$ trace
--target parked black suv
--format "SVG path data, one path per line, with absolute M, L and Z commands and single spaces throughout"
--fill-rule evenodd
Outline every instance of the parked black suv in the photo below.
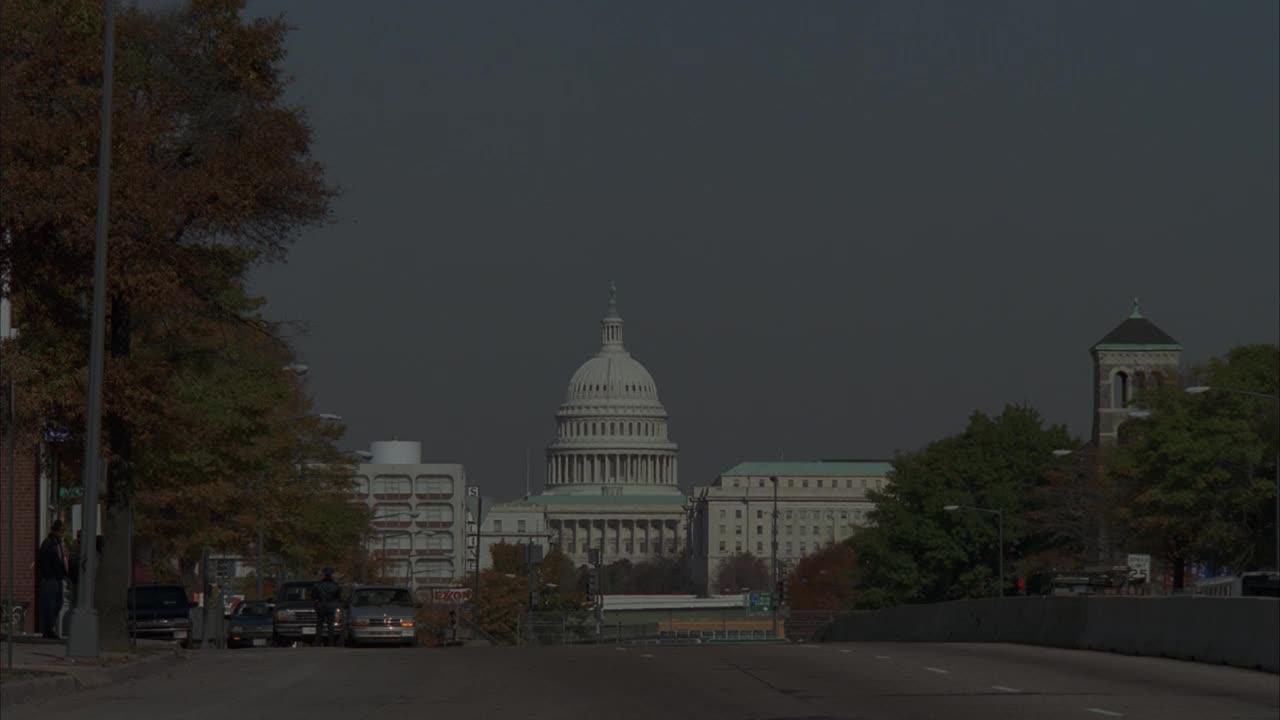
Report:
M 190 647 L 192 622 L 189 613 L 195 605 L 188 597 L 184 588 L 179 585 L 152 584 L 132 587 L 128 590 L 128 625 L 130 633 L 140 638 L 167 640 L 178 642 L 184 647 Z

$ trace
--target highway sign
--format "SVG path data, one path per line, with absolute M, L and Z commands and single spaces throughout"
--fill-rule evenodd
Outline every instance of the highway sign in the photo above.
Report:
M 752 612 L 770 612 L 770 593 L 764 592 L 751 592 L 748 597 L 748 609 Z

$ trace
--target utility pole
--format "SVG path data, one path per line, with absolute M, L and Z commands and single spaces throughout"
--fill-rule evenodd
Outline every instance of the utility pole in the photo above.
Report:
M 256 570 L 256 596 L 259 600 L 264 599 L 264 528 L 262 516 L 262 505 L 261 492 L 259 492 L 259 502 L 257 503 L 256 522 L 257 545 Z M 265 477 L 262 484 L 265 485 Z
M 473 606 L 477 604 L 480 594 L 480 564 L 482 517 L 482 509 L 483 497 L 476 492 L 476 507 L 475 540 L 476 552 L 474 576 Z
M 773 491 L 771 561 L 771 584 L 772 588 L 771 601 L 772 621 L 771 625 L 772 631 L 771 638 L 777 637 L 780 596 L 778 589 L 778 537 L 777 533 L 778 519 L 778 477 L 772 475 L 770 479 L 773 485 Z
M 80 580 L 76 606 L 72 613 L 67 655 L 71 657 L 99 657 L 99 629 L 95 601 L 97 558 L 96 546 L 100 472 L 104 464 L 101 455 L 102 400 L 105 346 L 105 317 L 110 193 L 112 94 L 114 72 L 115 0 L 106 0 L 105 5 L 103 83 L 100 125 L 97 207 L 89 375 L 82 480 L 84 489 Z

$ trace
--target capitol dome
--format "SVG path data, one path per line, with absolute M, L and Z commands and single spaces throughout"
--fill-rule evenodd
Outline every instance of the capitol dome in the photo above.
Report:
M 627 495 L 670 491 L 676 484 L 676 445 L 667 437 L 667 413 L 659 398 L 656 383 L 648 370 L 627 351 L 623 342 L 623 321 L 617 309 L 616 288 L 611 286 L 608 310 L 601 322 L 601 346 L 597 354 L 582 364 L 572 375 L 563 401 L 557 413 L 557 440 L 548 447 L 547 487 L 549 491 L 579 494 L 621 494 L 625 485 Z

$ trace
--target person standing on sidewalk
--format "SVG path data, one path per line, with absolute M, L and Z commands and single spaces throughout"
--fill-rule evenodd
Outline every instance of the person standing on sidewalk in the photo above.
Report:
M 323 577 L 314 586 L 317 623 L 316 643 L 323 646 L 331 646 L 336 639 L 335 617 L 339 599 L 339 586 L 333 579 L 334 571 L 330 568 L 324 568 Z
M 64 581 L 69 577 L 69 567 L 67 551 L 62 539 L 64 528 L 62 519 L 56 519 L 51 526 L 50 533 L 40 546 L 38 553 L 39 595 L 39 614 L 40 628 L 42 636 L 49 639 L 58 639 L 57 622 L 59 611 L 63 603 L 64 591 Z

